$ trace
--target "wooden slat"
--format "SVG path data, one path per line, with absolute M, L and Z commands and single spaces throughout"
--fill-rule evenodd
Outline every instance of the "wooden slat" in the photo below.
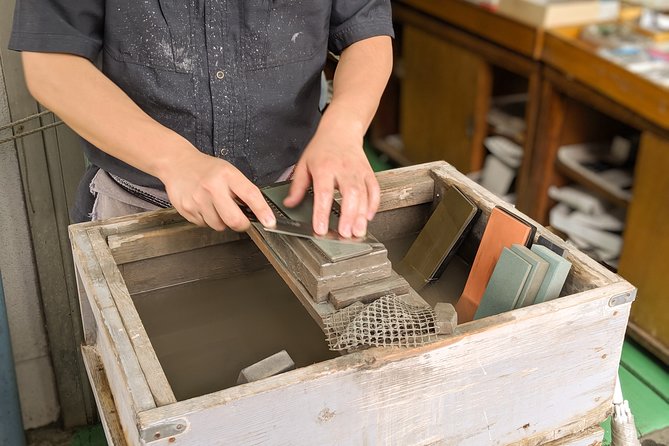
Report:
M 452 24 L 491 41 L 501 46 L 512 50 L 531 58 L 538 58 L 540 51 L 540 44 L 543 31 L 499 14 L 462 0 L 395 0 L 395 4 L 400 3 L 414 8 L 423 13 Z
M 141 260 L 120 265 L 120 270 L 131 295 L 193 281 L 221 278 L 252 272 L 266 267 L 268 263 L 261 252 L 247 239 L 240 240 L 161 256 L 149 259 Z
M 118 417 L 117 410 L 105 372 L 104 367 L 97 352 L 94 347 L 88 346 L 82 346 L 82 353 L 85 366 L 97 405 L 102 424 L 109 446 L 127 446 L 127 444 L 120 421 Z
M 118 265 L 135 261 L 143 260 L 227 242 L 239 240 L 245 235 L 229 230 L 218 232 L 208 228 L 199 227 L 187 222 L 181 222 L 169 226 L 129 232 L 108 236 L 107 242 Z
M 606 418 L 609 414 L 615 378 L 630 304 L 608 307 L 610 296 L 634 291 L 630 284 L 621 282 L 563 299 L 559 299 L 459 326 L 456 334 L 430 345 L 412 349 L 372 349 L 327 361 L 260 381 L 144 412 L 139 415 L 142 431 L 161 424 L 163 420 L 188 417 L 189 427 L 178 439 L 193 446 L 212 444 L 212 439 L 221 444 L 242 444 L 252 438 L 256 441 L 289 442 L 294 445 L 371 444 L 438 444 L 487 444 L 493 441 L 504 444 L 522 441 L 526 444 L 540 444 L 580 432 Z M 507 340 L 500 349 L 500 339 Z
M 382 212 L 431 202 L 434 197 L 434 181 L 429 173 L 430 169 L 447 164 L 442 161 L 437 162 L 428 163 L 380 172 L 376 173 L 377 180 L 381 186 L 381 194 L 378 212 Z
M 248 232 L 251 238 L 292 291 L 321 329 L 324 327 L 323 318 L 335 311 L 334 307 L 328 302 L 316 303 L 312 298 L 309 292 L 306 288 L 299 280 L 294 273 L 272 248 L 267 243 L 264 236 L 269 234 L 263 231 L 262 234 L 259 230 L 252 226 Z
M 394 20 L 404 25 L 410 25 L 423 30 L 482 57 L 490 64 L 501 67 L 514 73 L 526 76 L 539 69 L 539 63 L 504 47 L 448 24 L 443 21 L 422 13 L 414 8 L 408 7 L 401 3 L 395 2 L 393 8 L 393 16 Z
M 124 280 L 113 258 L 109 247 L 98 230 L 91 229 L 87 231 L 91 246 L 97 258 L 98 263 L 106 282 L 133 348 L 156 405 L 160 406 L 176 402 L 176 399 L 160 364 L 129 293 Z
M 144 376 L 127 333 L 124 327 L 94 252 L 85 226 L 70 226 L 70 236 L 72 243 L 73 256 L 95 319 L 97 328 L 96 345 L 106 371 L 120 421 L 129 444 L 139 444 L 139 433 L 137 429 L 137 414 L 142 411 L 156 407 L 151 391 Z
M 549 442 L 544 446 L 598 446 L 602 445 L 604 437 L 604 431 L 598 424 L 585 430 L 554 441 Z
M 667 306 L 669 295 L 666 279 L 669 275 L 669 262 L 666 257 L 669 250 L 669 177 L 669 142 L 649 133 L 643 133 L 636 165 L 633 199 L 628 212 L 619 269 L 620 274 L 639 288 L 638 298 L 633 308 L 631 320 L 639 330 L 643 331 L 647 336 L 656 339 L 651 347 L 664 352 L 663 357 L 669 357 L 669 312 Z M 643 343 L 643 336 L 638 336 Z

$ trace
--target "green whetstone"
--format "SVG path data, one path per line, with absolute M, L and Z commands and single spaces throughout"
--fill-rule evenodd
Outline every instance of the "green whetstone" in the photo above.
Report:
M 415 290 L 420 290 L 429 282 L 439 278 L 446 266 L 457 250 L 460 244 L 469 231 L 478 212 L 478 208 L 465 197 L 457 188 L 452 186 L 448 189 L 398 267 L 399 271 Z
M 548 263 L 525 246 L 518 244 L 514 244 L 511 249 L 518 255 L 531 265 L 531 269 L 517 303 L 515 308 L 520 308 L 531 305 L 533 303 L 545 277 L 548 267 Z
M 544 259 L 549 265 L 548 270 L 535 299 L 535 303 L 539 303 L 551 300 L 557 298 L 560 294 L 572 265 L 570 262 L 552 250 L 545 246 L 534 244 L 531 249 L 535 253 Z
M 308 223 L 312 222 L 313 208 L 313 193 L 310 188 L 305 195 L 301 203 L 291 209 L 282 203 L 289 193 L 291 182 L 283 182 L 262 189 L 263 194 L 284 214 L 289 218 L 295 221 L 307 222 Z M 369 244 L 359 243 L 343 243 L 321 240 L 311 240 L 322 253 L 328 258 L 330 262 L 336 262 L 355 257 L 371 252 L 374 249 Z M 338 213 L 336 204 L 334 204 L 333 211 L 330 216 L 329 225 L 330 229 L 336 229 L 338 225 Z
M 474 319 L 479 319 L 497 314 L 514 309 L 531 269 L 531 265 L 517 254 L 508 248 L 504 248 L 497 262 L 492 275 L 485 290 L 480 304 L 475 314 Z

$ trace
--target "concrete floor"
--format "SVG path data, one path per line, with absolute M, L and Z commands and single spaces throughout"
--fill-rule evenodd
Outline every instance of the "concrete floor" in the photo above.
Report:
M 665 428 L 651 433 L 647 435 L 642 438 L 642 446 L 669 446 L 669 428 Z

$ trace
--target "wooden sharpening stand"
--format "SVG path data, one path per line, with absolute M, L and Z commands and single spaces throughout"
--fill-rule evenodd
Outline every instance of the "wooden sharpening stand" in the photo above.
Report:
M 205 386 L 202 378 L 183 387 L 180 381 L 206 373 L 220 357 L 222 364 L 253 362 L 282 349 L 254 354 L 255 344 L 232 337 L 229 346 L 201 335 L 188 319 L 190 314 L 214 314 L 206 305 L 237 305 L 236 309 L 202 322 L 214 333 L 264 311 L 245 293 L 233 292 L 234 281 L 249 276 L 251 284 L 264 280 L 270 295 L 262 305 L 275 305 L 261 324 L 246 323 L 269 340 L 284 337 L 297 345 L 312 341 L 328 350 L 317 324 L 336 308 L 329 299 L 314 299 L 296 274 L 296 267 L 280 255 L 257 229 L 248 234 L 220 233 L 190 225 L 175 212 L 167 210 L 71 226 L 70 233 L 77 272 L 85 341 L 82 351 L 108 441 L 113 445 L 235 445 L 258 444 L 313 445 L 488 445 L 593 445 L 603 441 L 599 424 L 610 414 L 613 390 L 630 308 L 637 289 L 538 225 L 537 233 L 567 249 L 572 268 L 561 298 L 457 326 L 455 332 L 419 348 L 372 348 L 318 359 L 300 358 L 302 348 L 287 349 L 298 365 L 295 370 L 244 385 Z M 391 241 L 415 237 L 448 187 L 456 186 L 482 210 L 482 215 L 458 252 L 465 266 L 475 253 L 491 208 L 500 205 L 529 220 L 443 161 L 378 173 L 381 192 L 380 211 L 370 226 L 371 233 L 386 246 L 391 261 L 402 255 Z M 282 319 L 281 307 L 295 305 L 297 316 L 306 318 L 304 324 Z M 200 299 L 192 289 L 222 283 L 214 297 Z M 188 303 L 167 320 L 173 300 Z M 284 290 L 288 298 L 279 307 L 275 300 Z M 394 271 L 389 282 L 403 285 Z M 447 270 L 441 281 L 456 280 Z M 453 295 L 440 300 L 453 303 Z

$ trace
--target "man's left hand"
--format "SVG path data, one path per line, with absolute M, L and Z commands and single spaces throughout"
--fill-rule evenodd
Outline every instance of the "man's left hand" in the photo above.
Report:
M 362 148 L 363 140 L 362 131 L 353 130 L 344 122 L 340 123 L 322 122 L 317 132 L 305 150 L 296 167 L 289 195 L 284 202 L 286 206 L 293 207 L 300 203 L 309 187 L 313 181 L 314 199 L 313 226 L 317 234 L 327 233 L 335 188 L 339 190 L 342 197 L 338 232 L 345 237 L 363 237 L 366 233 L 368 221 L 372 220 L 378 208 L 380 200 L 380 187 Z

